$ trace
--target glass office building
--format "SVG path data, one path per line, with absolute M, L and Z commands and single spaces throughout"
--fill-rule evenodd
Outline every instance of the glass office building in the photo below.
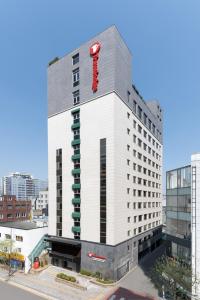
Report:
M 178 257 L 187 261 L 190 263 L 191 259 L 191 165 L 169 171 L 166 174 L 166 228 L 167 250 L 167 254 L 174 257 Z

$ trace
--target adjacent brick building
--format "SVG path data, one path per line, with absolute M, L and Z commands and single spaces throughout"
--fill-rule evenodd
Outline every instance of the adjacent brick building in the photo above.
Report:
M 15 195 L 5 195 L 0 197 L 0 222 L 18 221 L 27 220 L 30 218 L 31 208 L 31 201 L 25 200 L 17 200 Z

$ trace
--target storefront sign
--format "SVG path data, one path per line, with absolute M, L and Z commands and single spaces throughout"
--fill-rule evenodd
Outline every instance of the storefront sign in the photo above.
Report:
M 104 256 L 99 256 L 92 252 L 88 252 L 88 257 L 92 259 L 93 260 L 103 262 L 105 262 L 107 258 Z
M 98 71 L 98 66 L 99 52 L 101 47 L 99 42 L 97 42 L 91 46 L 90 49 L 90 55 L 92 56 L 93 60 L 93 77 L 92 88 L 93 92 L 96 92 L 98 88 L 98 82 L 99 84 L 98 76 L 99 72 Z

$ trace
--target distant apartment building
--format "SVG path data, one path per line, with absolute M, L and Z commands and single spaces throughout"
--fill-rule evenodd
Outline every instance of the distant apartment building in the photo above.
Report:
M 182 258 L 189 262 L 191 261 L 191 166 L 189 165 L 177 169 L 171 170 L 166 173 L 166 228 L 167 240 L 169 241 L 168 250 L 168 254 L 177 257 Z
M 48 207 L 48 191 L 40 191 L 39 194 L 39 196 L 36 201 L 36 210 L 40 210 L 45 209 Z
M 193 282 L 197 282 L 192 286 L 193 298 L 191 299 L 200 299 L 200 293 L 199 283 L 200 279 L 200 153 L 196 153 L 191 156 L 191 165 L 168 171 L 166 174 L 166 222 L 165 235 L 167 242 L 167 253 L 171 256 L 185 260 L 187 263 L 192 265 Z
M 2 194 L 5 195 L 16 195 L 16 198 L 19 200 L 31 199 L 33 197 L 38 197 L 39 195 L 39 191 L 47 189 L 48 185 L 47 181 L 36 179 L 34 179 L 32 175 L 25 173 L 20 173 L 16 172 L 2 178 Z
M 92 39 L 62 58 L 49 64 L 48 73 L 48 102 L 49 106 L 48 119 L 49 191 L 49 239 L 51 246 L 51 254 L 53 264 L 76 270 L 85 269 L 93 272 L 97 271 L 110 278 L 119 279 L 138 263 L 140 259 L 158 247 L 161 241 L 162 218 L 162 109 L 157 101 L 145 101 L 132 83 L 132 56 L 116 27 L 112 26 Z
M 21 221 L 28 220 L 30 219 L 31 209 L 31 201 L 25 200 L 16 200 L 16 196 L 9 195 L 3 195 L 5 196 L 0 196 L 0 223 L 4 222 L 17 221 Z

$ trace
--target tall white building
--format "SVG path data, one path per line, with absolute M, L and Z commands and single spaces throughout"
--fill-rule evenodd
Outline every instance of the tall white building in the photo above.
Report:
M 128 270 L 136 265 L 139 259 L 155 249 L 160 244 L 162 221 L 162 111 L 157 101 L 145 101 L 132 83 L 131 74 L 132 70 L 131 65 L 132 55 L 114 25 L 64 57 L 50 62 L 48 70 L 48 143 L 49 187 L 49 239 L 52 248 L 51 255 L 53 264 L 77 270 L 81 268 L 101 272 L 104 276 L 115 279 L 121 278 Z

